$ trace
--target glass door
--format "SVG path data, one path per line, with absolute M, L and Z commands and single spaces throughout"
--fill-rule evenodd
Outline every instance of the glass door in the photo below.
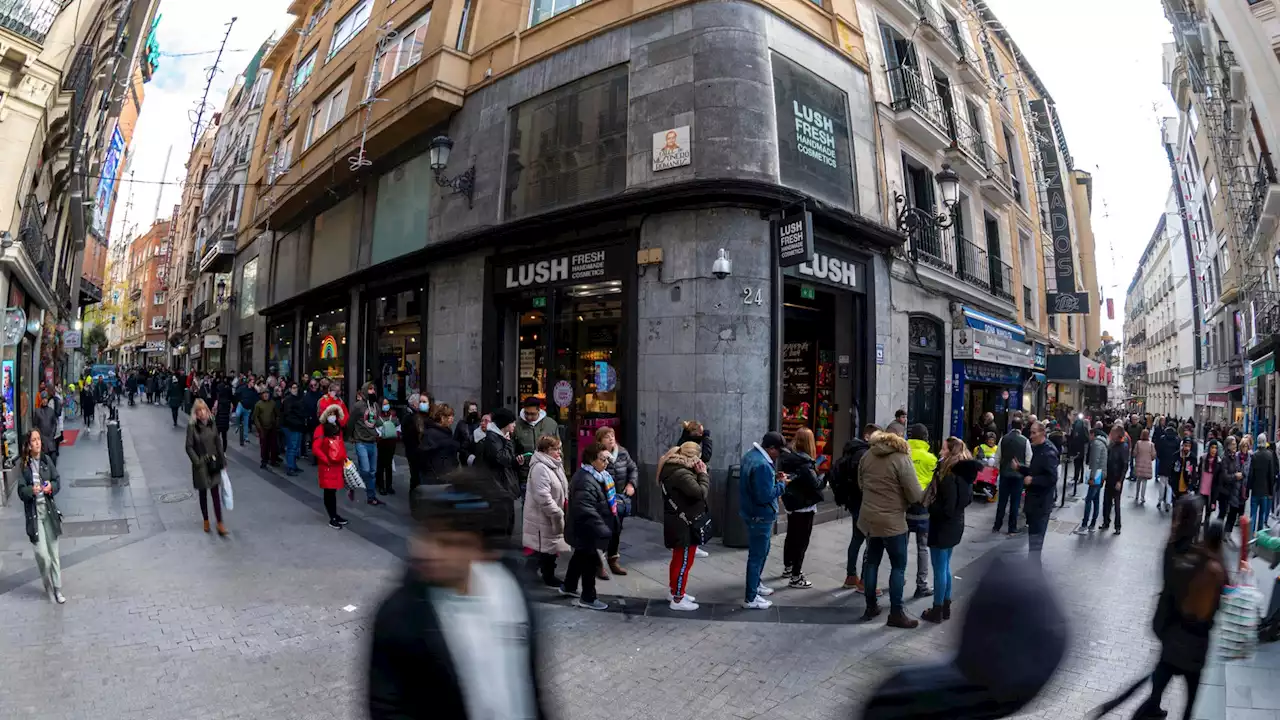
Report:
M 619 287 L 609 286 L 575 286 L 560 298 L 553 349 L 555 360 L 555 382 L 551 388 L 548 410 L 560 425 L 561 438 L 566 447 L 565 458 L 572 458 L 575 468 L 581 464 L 581 454 L 601 427 L 619 428 L 621 423 L 620 394 L 623 371 L 623 309 Z

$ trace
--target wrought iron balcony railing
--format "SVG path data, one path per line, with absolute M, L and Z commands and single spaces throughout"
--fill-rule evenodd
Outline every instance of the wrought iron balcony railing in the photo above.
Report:
M 892 99 L 892 109 L 896 111 L 913 110 L 923 117 L 941 133 L 951 136 L 944 106 L 936 90 L 927 83 L 916 69 L 909 66 L 899 66 L 888 71 L 888 76 Z
M 957 263 L 956 274 L 960 279 L 986 290 L 990 290 L 991 286 L 989 274 L 990 268 L 987 251 L 963 236 L 961 232 L 955 231 L 955 239 Z
M 38 199 L 33 195 L 29 195 L 23 205 L 19 233 L 22 244 L 39 275 L 51 290 L 53 286 L 53 272 L 54 254 L 52 245 L 44 236 L 44 221 Z
M 990 292 L 996 297 L 1010 302 L 1014 302 L 1013 283 L 1013 274 L 1011 265 L 996 256 L 990 256 L 989 261 Z
M 0 27 L 24 37 L 38 44 L 43 44 L 57 14 L 65 3 L 54 0 L 0 0 Z

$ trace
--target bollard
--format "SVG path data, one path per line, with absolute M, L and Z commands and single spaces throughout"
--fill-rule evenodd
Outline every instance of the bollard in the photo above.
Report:
M 125 477 L 125 468 L 123 454 L 122 434 L 119 420 L 107 421 L 107 445 L 109 458 L 110 474 L 113 479 L 119 479 Z
M 740 504 L 739 488 L 741 483 L 740 466 L 735 464 L 730 469 L 725 485 L 725 494 L 723 504 L 724 511 L 721 529 L 721 541 L 724 546 L 732 548 L 747 548 L 749 543 L 746 524 L 740 514 Z

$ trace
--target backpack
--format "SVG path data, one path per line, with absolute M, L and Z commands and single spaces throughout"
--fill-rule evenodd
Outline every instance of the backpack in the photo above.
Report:
M 833 498 L 836 504 L 841 507 L 846 507 L 852 499 L 853 491 L 853 485 L 856 481 L 857 467 L 852 453 L 847 453 L 840 458 L 827 475 L 827 482 L 832 492 Z

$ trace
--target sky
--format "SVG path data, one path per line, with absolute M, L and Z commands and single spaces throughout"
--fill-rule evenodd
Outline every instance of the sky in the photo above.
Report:
M 135 235 L 145 230 L 157 216 L 156 209 L 159 198 L 159 217 L 170 217 L 181 196 L 181 186 L 156 184 L 160 179 L 179 183 L 185 178 L 185 166 L 191 149 L 194 112 L 204 94 L 208 68 L 212 66 L 228 22 L 235 17 L 222 59 L 210 89 L 203 124 L 222 108 L 229 88 L 248 64 L 257 50 L 274 33 L 278 38 L 286 30 L 291 19 L 285 12 L 288 0 L 218 0 L 214 2 L 195 2 L 191 0 L 161 0 L 157 35 L 161 53 L 159 70 L 145 87 L 145 99 L 132 142 L 130 164 L 121 175 L 112 238 L 125 237 L 125 203 L 132 199 L 127 220 Z M 165 172 L 166 155 L 172 147 L 172 156 Z M 130 170 L 137 182 L 129 183 Z
M 1122 333 L 1124 295 L 1163 211 L 1172 177 L 1160 136 L 1160 118 L 1176 114 L 1176 108 L 1161 78 L 1162 43 L 1173 41 L 1171 29 L 1157 0 L 981 0 L 1003 24 L 1054 99 L 1076 168 L 1092 173 L 1094 182 L 1093 225 L 1101 293 L 1115 300 L 1115 320 L 1107 320 L 1103 306 L 1102 328 L 1118 338 Z

